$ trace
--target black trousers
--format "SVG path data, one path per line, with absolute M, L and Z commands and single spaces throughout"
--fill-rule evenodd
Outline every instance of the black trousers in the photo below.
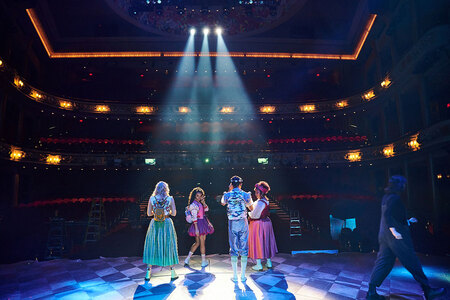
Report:
M 422 287 L 429 287 L 428 279 L 424 273 L 420 262 L 414 251 L 412 241 L 409 232 L 401 233 L 404 239 L 397 240 L 390 232 L 386 232 L 379 237 L 379 250 L 373 271 L 369 283 L 379 287 L 384 280 L 390 273 L 395 263 L 397 256 L 402 265 L 411 273 L 414 278 Z

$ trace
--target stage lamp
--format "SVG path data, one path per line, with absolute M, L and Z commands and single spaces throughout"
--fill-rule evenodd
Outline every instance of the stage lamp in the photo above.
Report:
M 61 160 L 61 156 L 59 155 L 48 155 L 46 159 L 46 162 L 49 164 L 59 164 Z
M 61 108 L 67 109 L 71 109 L 72 107 L 72 103 L 67 101 L 60 101 L 60 103 L 59 103 Z
M 18 87 L 23 87 L 24 85 L 23 81 L 18 77 L 15 77 L 14 80 L 14 84 Z
M 408 146 L 414 151 L 418 150 L 419 148 L 420 150 L 420 144 L 417 140 L 417 136 L 413 136 L 415 137 L 412 137 L 410 141 L 408 142 Z
M 341 101 L 340 101 L 336 103 L 336 106 L 339 108 L 346 108 L 344 107 L 348 106 L 348 102 L 345 100 Z
M 138 113 L 145 114 L 149 114 L 154 112 L 154 107 L 148 106 L 140 106 L 136 108 L 136 112 Z
M 360 161 L 361 159 L 361 153 L 359 152 L 350 152 L 344 157 L 351 162 Z
M 304 105 L 300 106 L 300 110 L 303 112 L 313 112 L 315 109 L 315 105 L 311 104 L 307 104 L 309 105 Z
M 223 114 L 229 114 L 234 112 L 234 107 L 229 106 L 225 106 L 221 108 L 220 112 Z
M 35 99 L 41 99 L 42 97 L 42 95 L 36 91 L 34 90 L 32 90 L 30 94 L 31 97 Z
M 17 161 L 21 159 L 25 156 L 25 153 L 24 152 L 17 149 L 12 149 L 10 155 L 11 160 L 13 160 Z
M 108 106 L 104 105 L 98 105 L 95 107 L 95 111 L 100 112 L 106 112 L 110 111 L 110 108 Z
M 184 114 L 189 113 L 191 111 L 189 107 L 185 107 L 183 106 L 178 108 L 178 112 Z
M 388 88 L 390 86 L 391 82 L 391 81 L 388 76 L 386 79 L 385 77 L 385 80 L 381 82 L 381 87 L 386 88 Z
M 0 67 L 4 66 L 3 65 L 3 61 L 1 59 L 0 61 Z
M 217 35 L 221 35 L 223 31 L 221 27 L 217 27 L 215 30 L 215 32 Z
M 274 113 L 276 111 L 276 107 L 274 106 L 261 106 L 260 108 L 260 112 L 263 113 Z
M 392 144 L 387 146 L 383 149 L 383 153 L 385 157 L 389 157 L 394 156 L 395 152 L 394 151 L 394 147 Z
M 203 30 L 203 34 L 206 35 L 208 35 L 210 31 L 211 30 L 207 27 L 206 26 Z
M 374 91 L 372 90 L 369 91 L 363 95 L 363 98 L 367 100 L 371 100 L 374 96 L 375 97 Z
M 191 28 L 189 32 L 190 32 L 191 35 L 194 35 L 196 33 L 196 29 L 195 28 Z

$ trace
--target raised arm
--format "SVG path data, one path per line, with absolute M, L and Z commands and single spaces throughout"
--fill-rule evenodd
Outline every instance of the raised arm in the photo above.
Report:
M 221 205 L 224 206 L 227 204 L 227 200 L 225 196 L 226 195 L 225 192 L 221 199 Z

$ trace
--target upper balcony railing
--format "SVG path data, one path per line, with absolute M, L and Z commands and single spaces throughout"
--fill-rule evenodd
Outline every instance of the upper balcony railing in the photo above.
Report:
M 350 164 L 370 164 L 375 160 L 388 159 L 428 148 L 439 147 L 450 143 L 450 119 L 413 134 L 405 136 L 396 141 L 389 144 L 347 150 L 306 152 L 275 152 L 268 150 L 232 152 L 224 151 L 208 152 L 166 151 L 138 153 L 134 154 L 127 153 L 123 154 L 101 154 L 61 153 L 21 148 L 0 142 L 0 158 L 17 162 L 30 163 L 48 168 L 49 165 L 74 168 L 100 170 L 117 169 L 147 170 L 166 168 L 186 169 L 201 168 L 253 168 L 260 167 L 265 168 L 288 167 L 294 168 L 303 167 L 329 167 L 335 165 Z

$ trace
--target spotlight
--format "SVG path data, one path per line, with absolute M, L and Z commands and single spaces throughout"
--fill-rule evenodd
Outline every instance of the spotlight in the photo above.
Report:
M 193 35 L 196 33 L 196 29 L 195 28 L 191 28 L 190 30 L 190 34 Z
M 215 31 L 215 32 L 217 35 L 221 35 L 223 31 L 222 28 L 218 27 L 217 27 Z
M 203 29 L 203 33 L 204 35 L 208 35 L 210 31 L 209 28 L 208 29 L 207 27 Z

